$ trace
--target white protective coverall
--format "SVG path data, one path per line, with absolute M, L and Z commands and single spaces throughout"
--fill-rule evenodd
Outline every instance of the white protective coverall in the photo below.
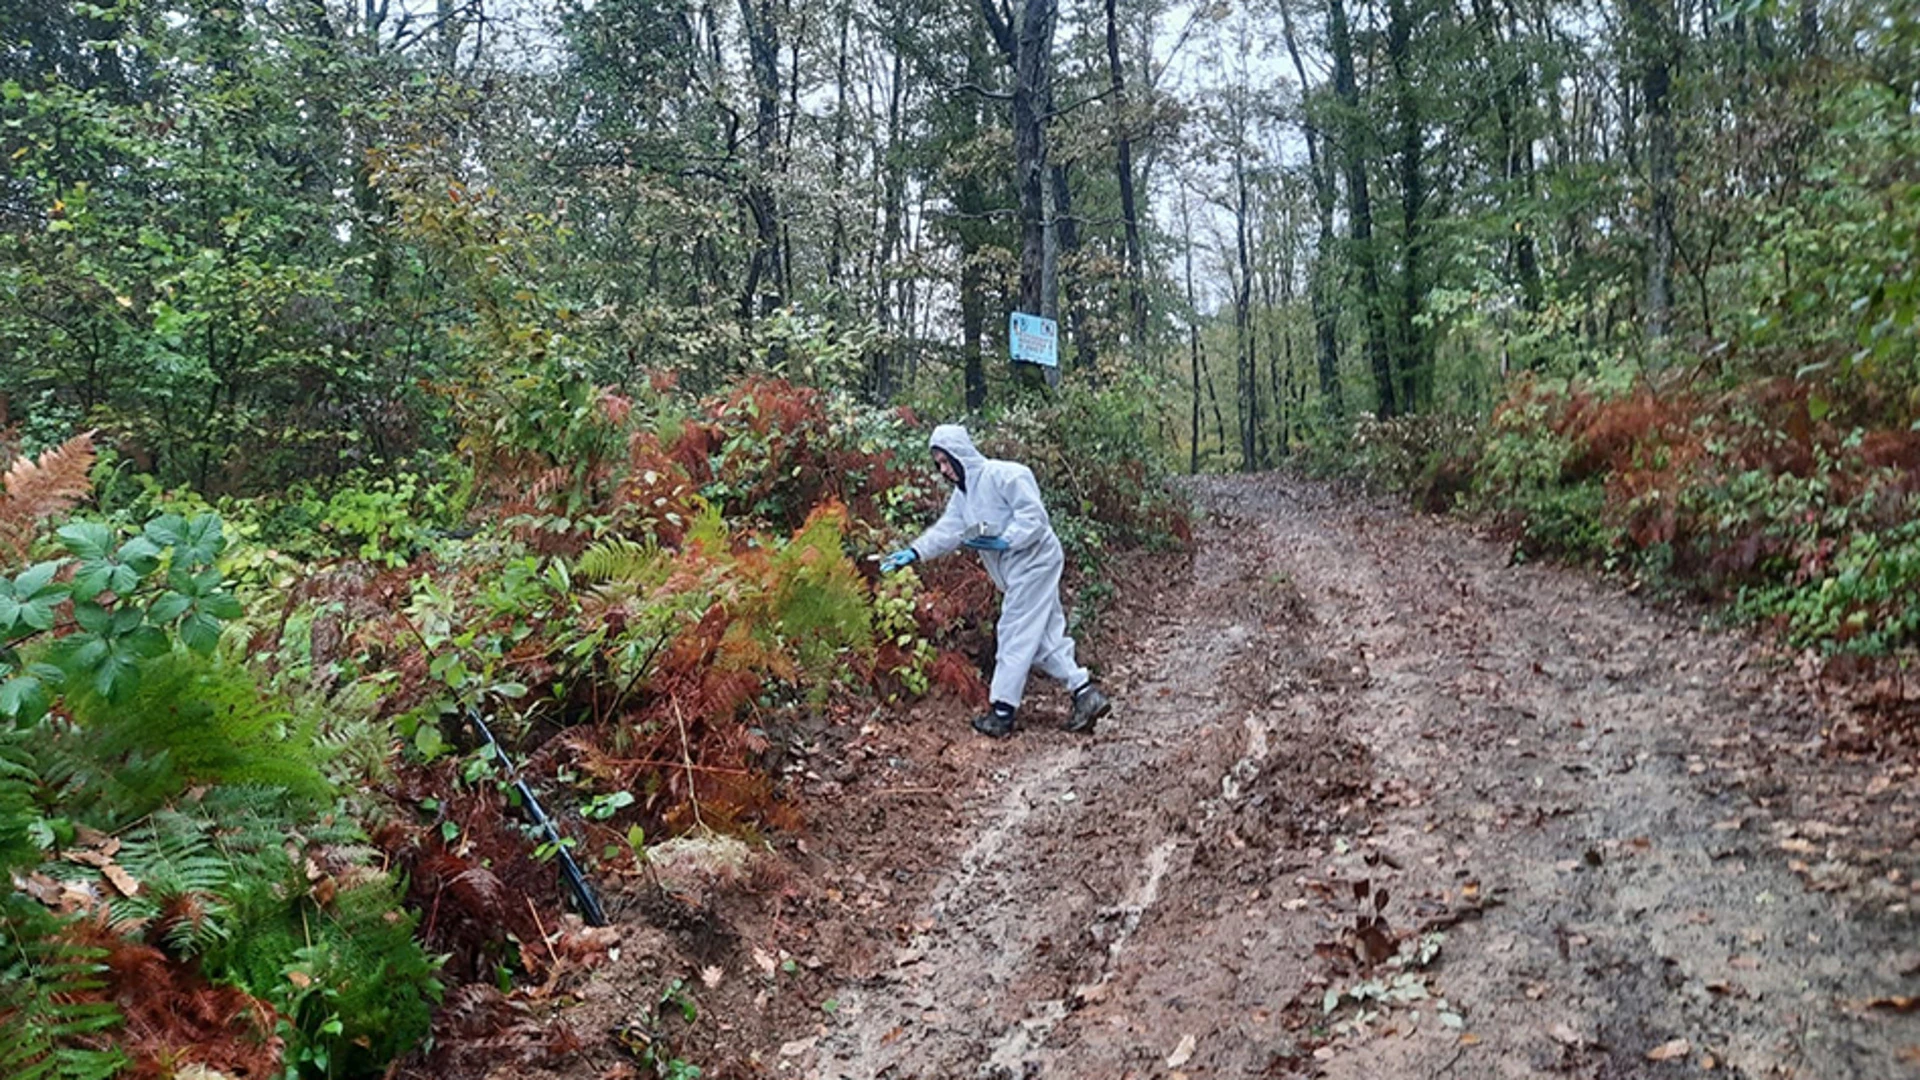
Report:
M 1068 635 L 1059 591 L 1065 552 L 1052 528 L 1033 474 L 1024 464 L 982 456 L 963 426 L 945 423 L 934 428 L 929 445 L 950 455 L 963 473 L 940 519 L 910 545 L 918 559 L 931 559 L 953 552 L 970 536 L 997 535 L 1009 544 L 1006 551 L 979 550 L 985 570 L 1005 596 L 997 628 L 997 651 L 991 689 L 993 702 L 1019 707 L 1030 669 L 1037 668 L 1073 691 L 1090 682 L 1089 672 L 1075 663 L 1075 642 Z

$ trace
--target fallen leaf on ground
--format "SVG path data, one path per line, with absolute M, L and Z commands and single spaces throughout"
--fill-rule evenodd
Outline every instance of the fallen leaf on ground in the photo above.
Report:
M 1646 1059 L 1653 1061 L 1666 1061 L 1686 1057 L 1691 1051 L 1691 1045 L 1689 1040 L 1685 1038 L 1676 1038 L 1660 1045 L 1647 1052 Z
M 817 1035 L 784 1043 L 779 1050 L 780 1057 L 794 1057 L 805 1053 L 815 1045 L 818 1039 Z
M 752 953 L 753 962 L 764 974 L 772 975 L 777 967 L 777 960 L 762 949 L 755 948 Z
M 720 967 L 716 965 L 706 967 L 701 971 L 700 976 L 702 983 L 709 989 L 716 989 L 722 981 L 724 973 Z
M 131 898 L 137 894 L 140 888 L 139 882 L 129 873 L 124 869 L 116 864 L 110 864 L 101 868 L 102 876 L 106 878 L 124 897 Z
M 84 824 L 75 826 L 75 842 L 81 846 L 104 848 L 108 855 L 116 854 L 120 846 L 120 840 Z
M 1581 1036 L 1569 1025 L 1564 1022 L 1557 1022 L 1549 1028 L 1549 1034 L 1557 1041 L 1567 1046 L 1576 1047 L 1580 1046 L 1583 1041 Z
M 1075 990 L 1072 997 L 1083 1006 L 1096 1003 L 1105 999 L 1108 995 L 1109 987 L 1104 981 L 1085 985 Z
M 1183 1036 L 1172 1053 L 1168 1057 L 1165 1063 L 1167 1068 L 1172 1069 L 1178 1068 L 1184 1065 L 1191 1059 L 1197 1044 L 1197 1037 L 1191 1033 Z

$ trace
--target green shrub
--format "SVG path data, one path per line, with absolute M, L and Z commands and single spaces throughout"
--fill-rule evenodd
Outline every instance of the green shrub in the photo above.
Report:
M 1384 420 L 1363 413 L 1356 417 L 1349 430 L 1342 468 L 1372 490 L 1420 493 L 1431 487 L 1436 477 L 1450 461 L 1473 458 L 1479 426 L 1472 418 L 1454 413 L 1437 413 L 1395 417 Z
M 1602 558 L 1612 551 L 1620 539 L 1620 530 L 1606 520 L 1607 498 L 1603 483 L 1595 479 L 1569 481 L 1566 474 L 1577 449 L 1573 440 L 1557 432 L 1550 423 L 1561 398 L 1529 394 L 1517 397 L 1501 409 L 1489 425 L 1473 472 L 1472 485 L 1462 502 L 1468 509 L 1488 515 L 1515 537 L 1520 552 L 1527 555 L 1557 555 L 1580 559 Z
M 433 1006 L 442 996 L 438 961 L 427 956 L 413 936 L 419 916 L 400 907 L 400 889 L 385 878 L 343 889 L 317 911 L 289 912 L 278 924 L 250 926 L 245 986 L 277 1007 L 288 1042 L 287 1059 L 302 1077 L 328 1079 L 379 1075 L 393 1059 L 421 1044 L 430 1031 Z
M 283 496 L 224 502 L 221 507 L 232 517 L 253 522 L 256 542 L 308 562 L 346 556 L 388 568 L 404 566 L 438 534 L 456 525 L 462 513 L 451 483 L 406 470 L 380 475 L 355 472 L 322 488 L 306 484 Z
M 1024 463 L 1036 474 L 1055 528 L 1068 548 L 1069 558 L 1096 567 L 1105 549 L 1141 545 L 1179 548 L 1192 540 L 1189 508 L 1169 484 L 1173 471 L 1164 446 L 1155 437 L 1160 416 L 1155 404 L 1163 387 L 1147 373 L 1128 373 L 1113 383 L 1095 388 L 1070 384 L 1055 395 L 1027 398 L 982 421 L 973 432 L 984 453 Z M 925 461 L 924 442 L 917 453 Z
M 1736 616 L 1777 623 L 1793 645 L 1859 655 L 1882 655 L 1920 643 L 1920 541 L 1920 521 L 1910 520 L 1883 534 L 1861 533 L 1840 548 L 1825 572 L 1818 575 L 1740 589 L 1733 608 Z
M 123 1062 L 122 1054 L 78 1049 L 66 1040 L 113 1027 L 120 1019 L 111 1004 L 91 1003 L 85 998 L 104 984 L 99 951 L 78 948 L 62 941 L 57 934 L 63 922 L 22 891 L 10 888 L 0 895 L 0 1018 L 0 1074 L 12 1080 L 79 1080 L 112 1076 Z M 34 803 L 40 765 L 25 745 L 26 733 L 0 730 L 0 879 L 12 879 L 14 871 L 36 867 L 49 829 Z
M 302 820 L 288 813 L 284 789 L 220 786 L 201 799 L 157 812 L 126 834 L 118 862 L 143 884 L 140 893 L 113 905 L 114 925 L 142 928 L 175 957 L 198 959 L 208 979 L 233 984 L 274 1005 L 280 1015 L 287 1060 L 301 1076 L 327 1078 L 371 1075 L 426 1037 L 432 1004 L 440 999 L 437 965 L 412 937 L 417 918 L 402 909 L 399 886 L 382 871 L 363 865 L 368 852 L 354 826 Z

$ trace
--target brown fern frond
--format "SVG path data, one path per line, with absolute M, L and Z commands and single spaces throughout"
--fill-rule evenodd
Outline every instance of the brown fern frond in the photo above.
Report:
M 91 488 L 90 472 L 96 455 L 92 432 L 86 432 L 34 459 L 21 455 L 0 477 L 0 558 L 14 562 L 24 558 L 37 529 L 46 519 L 71 509 L 89 495 Z

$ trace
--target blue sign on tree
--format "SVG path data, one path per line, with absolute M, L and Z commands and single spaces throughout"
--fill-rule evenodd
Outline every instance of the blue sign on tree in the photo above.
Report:
M 1058 323 L 1054 320 L 1014 311 L 1010 316 L 1008 340 L 1012 360 L 1030 362 L 1047 368 L 1057 368 L 1059 361 Z

